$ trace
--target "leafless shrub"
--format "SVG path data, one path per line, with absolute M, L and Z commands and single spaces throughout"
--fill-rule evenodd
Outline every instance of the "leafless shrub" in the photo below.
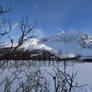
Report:
M 12 71 L 11 69 L 9 70 L 8 70 L 11 75 L 6 76 L 0 83 L 0 87 L 4 85 L 4 92 L 12 92 L 12 86 L 13 86 L 15 81 L 18 81 L 17 85 L 16 83 L 17 87 L 18 88 L 14 87 L 17 88 L 13 90 L 16 92 L 49 92 L 49 89 L 48 84 L 46 78 L 42 76 L 41 71 L 40 69 L 34 66 L 34 68 L 29 72 L 28 72 L 24 70 L 19 68 L 20 69 L 16 69 Z M 22 80 L 23 77 L 25 77 L 25 80 Z M 24 73 L 24 74 L 22 77 L 21 75 Z
M 8 68 L 6 67 L 8 69 L 9 75 L 5 76 L 7 77 L 4 77 L 2 81 L 0 81 L 0 88 L 3 84 L 4 88 L 4 92 L 12 92 L 12 86 L 14 86 L 14 82 L 18 81 L 14 90 L 16 92 L 50 92 L 50 90 L 49 85 L 53 85 L 53 84 L 54 82 L 54 85 L 53 90 L 54 88 L 54 92 L 72 92 L 73 87 L 74 88 L 78 88 L 86 86 L 87 85 L 79 85 L 75 80 L 78 72 L 72 72 L 72 75 L 71 73 L 67 73 L 66 71 L 61 70 L 55 66 L 53 67 L 52 68 L 54 72 L 53 74 L 49 73 L 48 73 L 52 78 L 52 82 L 53 82 L 52 84 L 51 84 L 48 83 L 48 79 L 43 75 L 42 74 L 41 69 L 34 65 L 28 66 L 32 68 L 28 70 L 28 67 L 26 67 L 23 69 L 24 68 L 19 66 L 20 64 L 21 66 L 22 62 L 21 63 L 17 62 L 16 65 L 17 65 L 20 67 L 15 67 L 15 69 L 13 70 L 10 68 Z M 2 75 L 5 70 L 6 69 L 2 69 L 2 72 L 1 70 L 0 75 Z M 25 61 L 26 63 L 23 64 L 29 63 Z M 3 66 L 5 67 L 5 65 Z M 14 61 L 13 62 L 14 64 Z
M 79 86 L 77 82 L 75 82 L 75 77 L 76 79 L 77 72 L 74 73 L 73 71 L 72 75 L 67 73 L 64 71 L 64 72 L 59 69 L 60 68 L 54 67 L 53 69 L 55 73 L 55 75 L 53 75 L 50 73 L 48 73 L 52 76 L 54 83 L 55 92 L 71 92 L 72 88 L 76 87 L 75 88 L 86 86 L 87 86 L 87 84 Z
M 31 72 L 33 71 L 29 72 L 29 74 L 26 72 L 25 71 L 26 77 L 26 81 L 25 82 L 21 81 L 19 84 L 19 86 L 16 91 L 17 92 L 19 92 L 19 90 L 22 90 L 22 92 L 49 92 L 49 90 L 47 84 L 47 80 L 45 79 L 46 78 L 41 75 L 41 72 L 38 68 L 37 71 L 35 71 Z
M 6 14 L 8 12 L 12 10 L 12 8 L 7 9 L 3 9 L 1 5 L 0 6 L 0 16 L 2 14 Z
M 9 77 L 10 76 L 6 76 L 0 84 L 0 86 L 4 85 L 4 92 L 11 92 L 11 88 L 13 84 L 13 82 L 17 80 L 18 79 L 20 79 L 20 77 L 18 77 L 19 75 L 22 71 L 17 70 L 11 73 L 13 74 Z

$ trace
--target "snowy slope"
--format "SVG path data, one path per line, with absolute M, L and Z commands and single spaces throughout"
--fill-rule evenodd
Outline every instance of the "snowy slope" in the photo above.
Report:
M 28 50 L 31 51 L 36 49 L 47 50 L 51 51 L 53 49 L 49 47 L 48 48 L 45 44 L 41 44 L 37 43 L 40 41 L 38 39 L 32 38 L 30 39 L 23 44 L 20 48 L 24 48 L 24 50 Z
M 40 41 L 38 39 L 32 38 L 22 44 L 22 46 L 21 46 L 17 49 L 22 49 L 22 48 L 26 51 L 27 50 L 31 51 L 36 49 L 47 50 L 51 51 L 53 49 L 49 47 L 48 48 L 45 44 L 41 44 L 37 43 Z M 3 42 L 5 43 L 0 43 L 0 48 L 2 48 L 11 47 L 12 45 L 12 44 L 8 42 Z M 17 43 L 15 43 L 14 42 L 13 47 L 17 46 Z

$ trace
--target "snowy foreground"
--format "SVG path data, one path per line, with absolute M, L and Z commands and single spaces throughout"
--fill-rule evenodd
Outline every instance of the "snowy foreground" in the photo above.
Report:
M 61 70 L 59 71 L 64 71 L 63 63 L 61 62 L 47 61 L 19 61 L 13 62 L 15 61 L 10 61 L 7 63 L 6 64 L 3 60 L 2 62 L 0 62 L 0 64 L 2 64 L 1 68 L 0 69 L 0 92 L 25 92 L 29 92 L 31 91 L 27 91 L 30 90 L 32 91 L 30 92 L 39 92 L 42 88 L 42 92 L 56 92 L 55 89 L 55 86 L 54 81 L 52 76 L 56 76 L 57 72 L 57 69 L 54 67 L 57 67 Z M 71 89 L 71 92 L 92 92 L 92 73 L 91 75 L 92 69 L 92 63 L 68 63 L 66 67 L 66 72 L 70 75 L 71 75 L 73 71 L 74 72 L 78 71 L 77 76 L 76 76 L 74 84 L 75 84 L 76 80 L 79 86 L 83 85 L 88 84 L 88 85 L 81 87 L 75 87 Z M 60 80 L 57 81 L 56 85 L 57 87 L 57 83 L 59 83 Z M 28 89 L 26 88 L 30 88 L 27 90 L 25 91 L 25 89 Z M 61 92 L 62 91 L 57 91 L 57 92 Z M 58 75 L 57 78 L 59 78 L 59 77 Z M 62 77 L 60 77 L 60 78 L 64 78 Z M 68 89 L 68 84 L 67 87 Z

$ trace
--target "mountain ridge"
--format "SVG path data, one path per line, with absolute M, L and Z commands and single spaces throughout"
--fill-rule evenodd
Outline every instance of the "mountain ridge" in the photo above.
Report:
M 66 57 L 66 56 L 71 57 L 72 55 L 72 57 L 77 55 L 80 56 L 92 56 L 92 37 L 88 36 L 86 33 L 77 31 L 69 31 L 71 32 L 65 32 L 67 33 L 63 32 L 62 32 L 55 34 L 55 35 L 40 39 L 32 38 L 27 41 L 23 43 L 21 47 L 18 48 L 21 49 L 25 51 L 40 50 L 38 49 L 45 50 L 46 50 L 52 53 L 55 53 L 56 55 L 60 54 L 61 51 L 61 56 Z M 8 44 L 3 45 L 6 47 L 10 47 L 11 46 L 8 42 Z

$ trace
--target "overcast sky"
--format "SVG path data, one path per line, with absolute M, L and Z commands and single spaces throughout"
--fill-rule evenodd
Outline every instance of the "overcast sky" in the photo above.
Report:
M 63 31 L 68 32 L 66 31 L 72 30 L 83 31 L 89 34 L 90 35 L 92 35 L 92 0 L 1 0 L 1 5 L 5 8 L 13 8 L 13 11 L 9 13 L 8 14 L 7 16 L 11 19 L 13 23 L 17 24 L 17 22 L 22 18 L 20 17 L 30 16 L 30 20 L 33 24 L 36 19 L 38 21 L 38 25 L 36 29 L 40 31 L 41 29 L 41 32 L 47 35 L 52 35 L 58 32 Z M 42 32 L 43 31 L 45 32 Z

